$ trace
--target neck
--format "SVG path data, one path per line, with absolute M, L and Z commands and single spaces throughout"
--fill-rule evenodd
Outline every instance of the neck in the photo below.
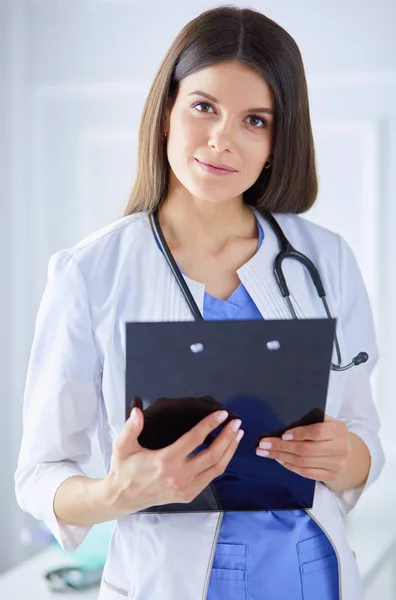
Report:
M 237 238 L 257 238 L 256 218 L 252 210 L 239 198 L 227 201 L 211 202 L 194 197 L 182 197 L 174 195 L 165 199 L 159 211 L 159 220 L 169 246 L 173 248 L 186 247 L 205 248 L 210 251 L 216 251 L 222 248 L 231 240 Z

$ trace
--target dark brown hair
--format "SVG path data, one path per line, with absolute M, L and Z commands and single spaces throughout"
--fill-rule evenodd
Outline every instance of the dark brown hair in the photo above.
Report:
M 299 213 L 306 211 L 314 204 L 317 194 L 317 179 L 306 80 L 301 56 L 295 41 L 283 28 L 256 10 L 225 5 L 204 12 L 184 26 L 169 49 L 154 79 L 143 109 L 139 132 L 137 173 L 124 215 L 142 211 L 149 212 L 159 207 L 166 194 L 169 177 L 169 165 L 166 153 L 166 145 L 162 140 L 162 130 L 167 100 L 176 98 L 179 82 L 185 77 L 199 70 L 221 62 L 236 61 L 255 69 L 264 79 L 271 88 L 274 99 L 274 138 L 272 152 L 272 168 L 263 169 L 257 180 L 243 195 L 244 201 L 261 211 Z

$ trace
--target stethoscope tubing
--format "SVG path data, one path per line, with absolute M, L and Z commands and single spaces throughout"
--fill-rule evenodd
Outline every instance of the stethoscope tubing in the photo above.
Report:
M 311 260 L 306 256 L 294 248 L 288 240 L 276 219 L 269 213 L 264 213 L 263 216 L 271 226 L 278 240 L 280 247 L 280 251 L 274 261 L 273 272 L 281 293 L 288 305 L 290 311 L 294 319 L 298 319 L 296 312 L 290 299 L 290 292 L 282 268 L 282 264 L 285 259 L 293 259 L 298 261 L 307 269 L 318 295 L 322 301 L 327 318 L 333 318 L 327 303 L 326 295 L 319 272 Z M 149 219 L 153 234 L 158 243 L 194 317 L 198 321 L 204 321 L 203 317 L 188 287 L 180 270 L 175 261 L 164 236 L 159 222 L 157 210 L 149 214 Z M 343 366 L 341 352 L 338 340 L 337 334 L 335 333 L 334 343 L 337 357 L 337 363 L 331 363 L 331 369 L 338 372 L 347 370 L 352 367 L 363 363 L 368 360 L 368 354 L 364 352 L 360 352 L 351 362 Z

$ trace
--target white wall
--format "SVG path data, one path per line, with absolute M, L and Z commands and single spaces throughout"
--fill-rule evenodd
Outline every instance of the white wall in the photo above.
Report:
M 74 242 L 101 225 L 120 216 L 133 178 L 137 131 L 141 110 L 151 81 L 169 44 L 184 23 L 215 2 L 106 0 L 0 0 L 0 122 L 1 196 L 0 247 L 2 283 L 0 298 L 1 348 L 0 373 L 2 383 L 0 433 L 2 442 L 0 460 L 3 492 L 0 496 L 0 571 L 10 567 L 31 551 L 21 543 L 22 527 L 35 528 L 33 520 L 16 509 L 13 497 L 13 475 L 21 434 L 21 411 L 24 381 L 37 307 L 45 282 L 47 262 L 51 253 Z M 384 439 L 389 452 L 396 452 L 391 429 L 396 413 L 392 395 L 391 346 L 396 327 L 391 298 L 395 298 L 396 277 L 391 258 L 396 256 L 396 239 L 392 234 L 396 224 L 395 183 L 392 174 L 396 166 L 396 44 L 395 32 L 396 2 L 378 0 L 374 5 L 355 0 L 298 0 L 238 2 L 238 6 L 254 6 L 279 22 L 294 36 L 302 52 L 307 72 L 321 188 L 317 206 L 307 216 L 343 234 L 357 253 L 373 303 L 382 356 L 376 375 L 376 399 L 385 424 Z M 375 558 L 369 539 L 364 543 L 359 536 L 362 520 L 376 512 L 378 498 L 374 494 L 350 526 L 369 570 Z M 385 536 L 393 527 L 379 526 L 381 544 Z M 390 474 L 384 484 L 390 486 Z

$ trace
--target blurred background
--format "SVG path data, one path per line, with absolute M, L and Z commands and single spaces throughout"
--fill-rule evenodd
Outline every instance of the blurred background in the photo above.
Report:
M 47 569 L 78 559 L 63 555 L 44 528 L 16 506 L 13 477 L 21 438 L 23 392 L 37 309 L 45 284 L 48 259 L 53 252 L 73 244 L 92 231 L 121 216 L 133 179 L 137 150 L 137 133 L 144 101 L 161 60 L 182 25 L 206 9 L 222 4 L 210 1 L 147 0 L 143 3 L 131 0 L 0 0 L 0 194 L 1 202 L 0 241 L 1 288 L 0 301 L 1 360 L 0 431 L 1 448 L 0 541 L 0 599 L 11 600 L 52 598 L 42 577 Z M 298 42 L 306 68 L 321 190 L 317 203 L 306 217 L 342 234 L 355 251 L 372 300 L 381 354 L 373 381 L 375 398 L 383 425 L 381 434 L 388 460 L 383 473 L 347 519 L 348 534 L 364 580 L 366 599 L 396 600 L 396 522 L 392 509 L 396 502 L 396 436 L 393 430 L 396 412 L 391 346 L 396 333 L 395 288 L 396 228 L 396 36 L 396 3 L 392 0 L 377 0 L 374 4 L 353 0 L 296 0 L 253 1 L 236 5 L 255 7 L 282 25 Z M 95 527 L 80 560 L 104 556 L 110 529 Z M 100 477 L 104 469 L 96 446 L 87 474 Z M 96 598 L 94 590 L 75 597 Z

